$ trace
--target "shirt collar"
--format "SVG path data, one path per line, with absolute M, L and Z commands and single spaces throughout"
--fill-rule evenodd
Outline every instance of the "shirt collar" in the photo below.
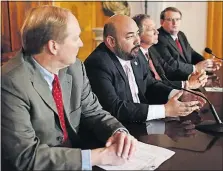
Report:
M 171 35 L 171 36 L 175 42 L 176 39 L 178 39 L 178 36 L 176 35 Z
M 132 61 L 128 60 L 127 61 L 120 58 L 121 57 L 116 56 L 120 63 L 121 63 L 122 67 L 124 67 L 126 65 L 131 66 L 131 62 Z
M 47 82 L 49 85 L 50 86 L 51 86 L 54 79 L 54 74 L 53 74 L 40 65 L 34 58 L 32 58 L 34 62 L 35 62 L 37 67 L 39 70 L 41 74 Z
M 147 53 L 148 53 L 148 49 L 143 49 L 145 48 L 140 47 L 141 50 L 144 55 Z
M 147 50 L 141 47 L 140 48 L 141 50 L 144 55 L 145 58 L 148 62 L 148 60 L 145 54 L 147 53 L 148 55 L 148 48 Z

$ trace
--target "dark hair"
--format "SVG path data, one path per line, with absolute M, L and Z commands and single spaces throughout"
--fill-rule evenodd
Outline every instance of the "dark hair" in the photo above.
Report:
M 182 18 L 182 14 L 180 10 L 174 7 L 168 7 L 166 8 L 162 11 L 160 15 L 160 19 L 164 20 L 165 18 L 165 12 L 170 11 L 174 12 L 178 12 Z
M 132 17 L 132 18 L 136 23 L 139 29 L 139 33 L 140 35 L 143 31 L 143 27 L 142 23 L 144 19 L 150 19 L 150 15 L 144 14 L 139 14 Z
M 26 53 L 32 55 L 40 53 L 43 49 L 44 45 L 50 40 L 55 40 L 61 43 L 62 43 L 67 36 L 67 21 L 68 15 L 70 11 L 66 9 L 54 6 L 49 6 L 45 5 L 47 6 L 41 6 L 34 8 L 31 9 L 27 16 L 21 29 L 22 45 L 25 52 Z
M 103 33 L 103 37 L 104 41 L 107 36 L 111 36 L 115 38 L 116 38 L 116 29 L 113 23 L 108 23 L 104 25 Z

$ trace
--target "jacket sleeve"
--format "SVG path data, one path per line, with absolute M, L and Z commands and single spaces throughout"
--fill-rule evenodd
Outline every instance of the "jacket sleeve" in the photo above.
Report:
M 204 60 L 205 60 L 204 57 L 195 51 L 194 52 L 193 48 L 191 48 L 192 58 L 192 64 L 196 65 L 198 63 Z

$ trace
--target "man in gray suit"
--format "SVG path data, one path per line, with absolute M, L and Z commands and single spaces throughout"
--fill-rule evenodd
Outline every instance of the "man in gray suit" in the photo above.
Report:
M 92 93 L 83 63 L 76 58 L 79 48 L 83 45 L 79 36 L 81 31 L 77 19 L 68 10 L 52 6 L 41 6 L 31 10 L 26 19 L 21 30 L 22 38 L 23 50 L 18 54 L 2 68 L 2 121 L 1 125 L 2 133 L 2 157 L 11 169 L 15 170 L 90 170 L 94 164 L 105 164 L 116 165 L 121 164 L 131 157 L 135 150 L 137 140 L 131 136 L 125 128 L 112 116 L 108 112 L 104 111 L 98 101 L 97 97 Z M 78 132 L 80 124 L 94 132 L 98 139 L 105 143 L 105 147 L 92 150 L 82 150 L 78 148 Z

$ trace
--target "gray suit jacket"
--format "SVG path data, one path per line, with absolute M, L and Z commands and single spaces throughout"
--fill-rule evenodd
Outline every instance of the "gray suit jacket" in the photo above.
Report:
M 57 110 L 50 90 L 47 83 L 33 62 L 32 57 L 19 53 L 18 55 L 2 67 L 2 103 L 2 121 L 1 125 L 2 133 L 2 154 L 3 159 L 16 169 L 21 170 L 70 170 L 81 169 L 81 149 L 69 148 L 63 147 L 62 141 L 62 131 L 59 122 Z M 79 124 L 83 125 L 94 132 L 99 140 L 105 142 L 112 133 L 117 129 L 123 127 L 116 119 L 107 112 L 103 110 L 96 97 L 92 92 L 83 63 L 78 60 L 74 64 L 60 71 L 59 75 L 62 91 L 66 123 L 69 136 L 73 147 L 78 147 L 78 136 Z

